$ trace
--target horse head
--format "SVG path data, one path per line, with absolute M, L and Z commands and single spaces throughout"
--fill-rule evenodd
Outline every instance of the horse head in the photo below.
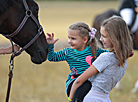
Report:
M 40 64 L 46 60 L 48 52 L 48 45 L 46 40 L 45 35 L 39 23 L 38 16 L 39 8 L 37 4 L 37 3 L 32 0 L 0 0 L 0 33 L 9 38 L 21 47 L 25 49 L 22 50 L 25 50 L 31 57 L 31 61 L 36 64 Z M 31 41 L 31 45 L 30 43 Z

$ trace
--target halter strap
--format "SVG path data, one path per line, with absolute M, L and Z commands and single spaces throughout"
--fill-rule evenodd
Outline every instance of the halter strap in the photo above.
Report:
M 20 55 L 22 52 L 23 51 L 29 47 L 32 43 L 34 43 L 35 40 L 42 34 L 43 30 L 42 26 L 40 25 L 38 21 L 34 16 L 32 13 L 32 12 L 29 8 L 27 4 L 26 0 L 22 0 L 24 6 L 26 11 L 26 14 L 24 18 L 17 29 L 12 33 L 10 34 L 1 34 L 4 36 L 8 38 L 9 39 L 10 39 L 12 46 L 12 53 L 10 61 L 9 70 L 9 79 L 7 93 L 6 98 L 6 102 L 10 101 L 9 100 L 10 91 L 11 87 L 11 83 L 13 74 L 12 71 L 14 67 L 14 57 Z M 12 38 L 13 37 L 20 32 L 23 27 L 28 19 L 30 16 L 34 21 L 38 27 L 38 31 L 34 38 L 28 43 L 19 51 L 18 52 L 14 52 L 14 48 Z
M 12 44 L 12 39 L 11 38 L 18 34 L 21 30 L 27 21 L 30 16 L 36 24 L 38 28 L 38 31 L 35 37 L 28 43 L 19 51 L 17 52 L 13 52 L 12 58 L 13 57 L 12 59 L 16 56 L 20 55 L 22 52 L 23 51 L 29 47 L 32 43 L 34 43 L 35 40 L 42 34 L 43 30 L 42 26 L 40 25 L 38 21 L 32 13 L 32 12 L 29 8 L 27 4 L 26 0 L 22 0 L 24 6 L 26 11 L 26 14 L 22 21 L 18 27 L 13 33 L 9 34 L 1 34 L 4 36 L 9 39 L 10 39 L 10 40 Z

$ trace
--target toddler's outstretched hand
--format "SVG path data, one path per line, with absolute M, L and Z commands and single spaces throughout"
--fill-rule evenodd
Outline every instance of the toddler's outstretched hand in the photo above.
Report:
M 54 34 L 53 33 L 51 34 L 47 33 L 47 35 L 46 39 L 48 44 L 54 44 L 60 39 L 55 39 L 54 41 Z

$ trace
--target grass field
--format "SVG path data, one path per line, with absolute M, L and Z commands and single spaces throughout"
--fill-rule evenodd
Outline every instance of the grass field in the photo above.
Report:
M 10 99 L 9 102 L 67 102 L 67 99 L 65 91 L 65 83 L 69 70 L 68 66 L 66 62 L 55 62 L 55 63 L 47 61 L 40 65 L 36 65 L 31 62 L 30 59 L 29 55 L 24 52 L 21 55 L 16 58 L 15 59 L 15 65 L 13 71 L 13 79 L 11 89 Z M 64 47 L 68 46 L 67 43 L 67 36 L 68 28 L 72 23 L 81 21 L 87 23 L 90 27 L 96 15 L 105 11 L 112 8 L 113 9 L 117 10 L 119 5 L 119 2 L 115 1 L 109 2 L 78 2 L 58 2 L 60 1 L 51 2 L 37 1 L 38 4 L 40 8 L 39 16 L 40 22 L 42 25 L 46 34 L 47 32 L 51 33 L 55 33 L 55 38 L 61 39 L 57 42 L 56 46 L 56 50 L 58 50 Z M 137 64 L 138 58 L 138 52 L 134 50 L 134 56 L 128 60 L 128 67 L 126 72 L 122 80 L 122 90 L 119 91 L 114 89 L 111 91 L 110 96 L 112 102 L 138 102 L 138 93 L 133 94 L 129 91 L 134 87 L 134 84 L 138 78 L 138 62 Z M 9 65 L 10 55 L 1 55 L 0 62 L 0 102 L 4 102 L 5 100 L 7 90 Z M 6 46 L 10 45 L 9 41 L 1 36 L 0 35 L 1 40 L 0 41 L 0 45 L 2 46 Z

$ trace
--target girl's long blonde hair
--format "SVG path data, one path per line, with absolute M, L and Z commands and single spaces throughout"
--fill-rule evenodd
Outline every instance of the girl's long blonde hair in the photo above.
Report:
M 90 48 L 94 59 L 96 55 L 97 46 L 95 37 L 94 39 L 90 39 L 89 32 L 91 32 L 91 30 L 88 25 L 83 22 L 77 22 L 79 23 L 75 23 L 70 26 L 69 29 L 74 30 L 79 30 L 79 34 L 82 38 L 87 37 L 88 39 L 87 44 Z
M 111 17 L 108 19 L 104 20 L 101 26 L 105 28 L 106 32 L 107 32 L 110 39 L 113 45 L 113 49 L 116 55 L 118 60 L 119 60 L 119 66 L 123 66 L 123 65 L 128 57 L 129 57 L 129 55 L 132 51 L 132 40 L 129 32 L 128 27 L 124 20 L 120 17 Z

